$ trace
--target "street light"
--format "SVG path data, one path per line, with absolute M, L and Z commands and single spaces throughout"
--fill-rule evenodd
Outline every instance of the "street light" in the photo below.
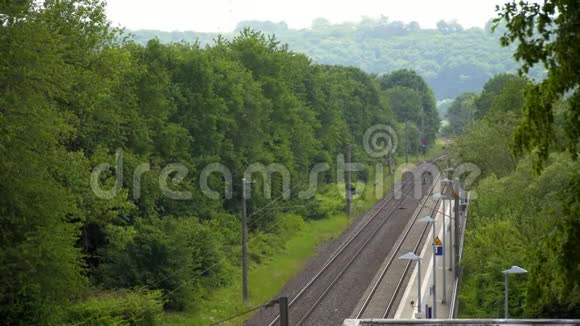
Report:
M 451 190 L 445 195 L 446 197 L 443 201 L 443 211 L 445 215 L 449 216 L 449 226 L 451 230 L 449 233 L 449 248 L 448 252 L 449 256 L 449 271 L 453 270 L 453 245 L 457 243 L 457 239 L 454 239 L 453 231 L 457 222 L 454 217 L 456 216 L 450 217 L 453 215 L 453 211 L 451 208 Z M 448 185 L 453 189 L 453 181 L 443 177 L 442 183 Z M 449 215 L 445 209 L 445 200 L 449 200 Z M 450 169 L 453 170 L 453 168 Z
M 436 269 L 436 257 L 435 234 L 435 219 L 434 219 L 430 216 L 424 216 L 417 221 L 422 222 L 431 223 L 432 225 L 432 230 L 433 236 L 432 234 L 433 248 L 433 279 L 432 283 L 433 293 L 433 298 L 432 302 L 433 308 L 433 312 L 432 316 L 436 319 L 437 313 L 436 314 L 437 308 L 436 310 L 437 305 L 436 296 L 436 274 L 437 276 Z
M 443 226 L 443 246 L 447 245 L 446 244 L 446 232 L 447 234 L 446 225 L 446 215 L 445 200 L 449 198 L 446 194 L 437 193 L 433 195 L 433 199 L 436 200 L 442 199 L 443 201 L 443 222 L 442 220 Z M 447 290 L 446 285 L 446 265 L 445 256 L 449 254 L 447 250 L 443 250 L 442 260 L 443 274 L 443 286 L 442 303 L 445 304 L 446 302 L 446 294 Z
M 453 232 L 450 232 L 450 239 L 448 247 L 449 259 L 449 266 L 448 270 L 451 271 L 453 267 L 453 260 L 452 262 L 453 257 L 452 253 L 453 243 Z M 456 221 L 451 218 L 453 211 L 451 208 L 451 202 L 449 202 L 449 206 L 450 210 L 449 214 L 448 214 L 450 218 L 450 229 L 453 230 L 454 223 L 456 223 Z M 445 207 L 446 207 L 445 202 L 446 200 L 450 200 L 451 198 L 449 195 L 445 194 L 445 197 L 443 203 L 444 211 L 444 215 L 447 215 Z M 452 181 L 446 178 L 443 178 L 440 182 L 443 184 L 452 184 Z M 444 233 L 443 238 L 444 236 L 443 242 L 445 243 L 446 242 L 445 237 L 446 239 L 445 232 Z M 448 168 L 450 169 L 446 169 L 446 171 L 450 170 L 451 171 L 455 170 L 452 168 Z M 445 270 L 445 265 L 444 268 Z
M 417 262 L 418 272 L 417 276 L 418 280 L 417 294 L 418 296 L 417 300 L 418 304 L 418 315 L 421 315 L 421 304 L 422 306 L 421 299 L 421 257 L 417 256 L 414 252 L 409 252 L 399 257 L 399 259 L 404 260 L 408 260 L 415 261 Z
M 508 320 L 508 274 L 519 274 L 528 273 L 528 271 L 518 266 L 513 266 L 509 269 L 501 272 L 504 273 L 505 277 L 505 291 L 504 310 L 504 318 Z

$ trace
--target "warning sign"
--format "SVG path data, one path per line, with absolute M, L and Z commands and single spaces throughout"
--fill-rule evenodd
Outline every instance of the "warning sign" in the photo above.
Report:
M 435 239 L 434 243 L 435 255 L 438 256 L 442 256 L 443 254 L 443 247 L 442 242 L 439 238 L 438 235 Z

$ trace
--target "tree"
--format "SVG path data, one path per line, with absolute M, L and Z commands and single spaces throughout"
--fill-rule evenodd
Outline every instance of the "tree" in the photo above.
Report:
M 0 219 L 0 318 L 3 324 L 128 324 L 151 323 L 159 317 L 162 309 L 184 310 L 196 307 L 207 296 L 230 281 L 232 268 L 239 265 L 239 220 L 240 180 L 249 164 L 283 163 L 291 175 L 293 196 L 306 187 L 310 176 L 305 172 L 318 163 L 328 163 L 336 170 L 336 156 L 343 153 L 345 144 L 359 142 L 372 124 L 390 124 L 404 131 L 409 150 L 418 152 L 419 130 L 416 125 L 433 95 L 421 78 L 409 78 L 410 87 L 395 85 L 391 89 L 413 94 L 409 112 L 405 112 L 406 96 L 399 96 L 401 114 L 414 114 L 413 123 L 397 124 L 386 92 L 382 92 L 376 77 L 357 68 L 314 64 L 309 57 L 291 51 L 275 38 L 246 28 L 230 41 L 218 36 L 213 44 L 204 48 L 198 43 L 165 44 L 163 40 L 185 37 L 190 33 L 166 33 L 141 45 L 112 29 L 105 16 L 104 0 L 47 0 L 42 2 L 18 1 L 0 3 Z M 273 201 L 261 192 L 266 181 L 256 173 L 249 210 L 253 215 L 250 236 L 258 245 L 252 246 L 251 263 L 257 263 L 284 249 L 283 242 L 309 218 L 319 218 L 336 212 L 341 202 L 329 172 L 320 178 L 324 184 L 312 204 L 291 196 L 287 207 L 308 206 L 299 211 L 303 216 L 276 213 L 277 205 L 262 209 Z M 231 170 L 232 180 L 214 172 L 207 180 L 212 189 L 234 189 L 211 199 L 200 186 L 200 173 L 209 163 L 221 163 Z M 272 198 L 285 198 L 282 173 L 274 173 L 272 184 Z M 382 160 L 368 157 L 361 146 L 354 146 L 352 159 L 367 162 Z M 315 33 L 350 33 L 354 26 L 347 24 Z M 188 193 L 178 201 L 167 194 L 168 190 Z M 112 198 L 104 198 L 95 189 L 113 189 Z M 361 173 L 353 178 L 366 182 L 366 174 Z M 269 27 L 286 31 L 284 24 Z M 107 163 L 112 167 L 95 174 Z
M 406 88 L 410 90 L 414 90 L 419 99 L 419 112 L 414 113 L 414 107 L 415 95 L 412 95 L 407 91 L 399 89 L 392 94 L 393 96 L 401 91 L 407 93 L 408 98 L 402 98 L 400 93 L 394 100 L 398 102 L 399 109 L 395 108 L 395 104 L 391 103 L 394 112 L 399 111 L 399 121 L 404 123 L 408 119 L 416 124 L 422 135 L 422 141 L 428 144 L 433 143 L 440 126 L 440 119 L 436 108 L 435 99 L 431 90 L 423 78 L 414 71 L 406 69 L 401 69 L 379 77 L 379 82 L 382 90 L 387 90 L 398 87 Z M 407 107 L 406 112 L 402 115 L 401 108 Z
M 493 77 L 486 82 L 480 95 L 475 102 L 477 109 L 474 117 L 480 119 L 486 116 L 491 111 L 494 106 L 500 110 L 505 112 L 509 110 L 519 114 L 522 107 L 523 92 L 527 84 L 526 79 L 511 74 L 507 74 L 499 74 Z M 494 103 L 497 101 L 505 100 L 506 97 L 515 97 L 511 103 Z
M 94 57 L 94 47 L 106 48 L 110 39 L 110 27 L 104 17 L 103 2 L 86 0 L 73 2 L 46 1 L 40 6 L 31 1 L 5 2 L 1 5 L 0 46 L 0 108 L 0 203 L 0 319 L 7 324 L 59 324 L 55 317 L 64 306 L 76 300 L 88 284 L 84 273 L 81 249 L 76 244 L 79 240 L 80 228 L 94 206 L 85 204 L 75 190 L 81 187 L 87 192 L 89 176 L 86 169 L 88 161 L 82 152 L 68 151 L 64 144 L 76 134 L 74 123 L 78 118 L 69 110 L 81 102 L 77 89 L 83 88 L 87 67 Z
M 387 90 L 386 93 L 390 105 L 398 121 L 403 122 L 411 122 L 420 126 L 422 113 L 421 99 L 417 91 L 408 87 L 396 86 Z
M 525 150 L 534 153 L 537 158 L 535 168 L 539 170 L 548 157 L 550 145 L 555 141 L 552 130 L 553 116 L 553 103 L 563 96 L 569 97 L 570 106 L 567 113 L 569 123 L 566 130 L 566 135 L 570 140 L 568 150 L 573 157 L 577 157 L 580 134 L 580 67 L 580 35 L 578 31 L 578 21 L 580 21 L 580 8 L 575 0 L 546 0 L 543 4 L 513 1 L 497 7 L 498 17 L 495 21 L 496 26 L 503 21 L 507 30 L 501 38 L 501 45 L 506 46 L 517 44 L 514 56 L 521 63 L 520 74 L 528 73 L 533 66 L 540 63 L 548 70 L 547 78 L 540 82 L 529 86 L 526 91 L 526 98 L 523 118 L 515 132 L 515 149 L 518 154 Z
M 412 22 L 401 27 L 400 22 L 389 21 L 387 17 L 373 18 L 363 17 L 359 23 L 348 23 L 334 24 L 321 20 L 310 29 L 289 29 L 277 28 L 275 37 L 287 44 L 292 51 L 306 54 L 316 63 L 359 67 L 368 73 L 387 74 L 394 71 L 411 67 L 428 83 L 437 99 L 454 98 L 465 92 L 477 92 L 492 75 L 505 72 L 515 72 L 517 65 L 512 56 L 512 50 L 499 45 L 497 32 L 501 32 L 501 26 L 496 30 L 496 34 L 488 33 L 479 28 L 464 29 L 453 22 L 445 23 L 446 29 L 442 31 L 431 29 L 422 29 Z M 180 40 L 191 42 L 197 41 L 202 45 L 211 45 L 218 35 L 214 33 L 143 31 L 133 31 L 138 42 L 145 45 L 152 38 L 156 37 L 163 43 L 176 42 Z M 542 79 L 544 75 L 543 69 L 531 69 L 530 76 L 537 79 Z M 268 33 L 279 23 L 265 22 L 259 28 Z M 233 34 L 222 34 L 229 38 L 236 36 L 237 31 Z
M 560 318 L 580 318 L 580 271 L 579 267 L 580 249 L 579 241 L 580 227 L 580 176 L 578 164 L 563 165 L 552 168 L 550 165 L 544 169 L 549 170 L 543 178 L 545 180 L 556 179 L 559 187 L 564 187 L 554 196 L 558 199 L 555 209 L 547 209 L 546 225 L 542 241 L 537 243 L 532 254 L 534 258 L 531 262 L 531 278 L 528 284 L 528 295 L 535 300 L 528 300 L 525 308 L 528 315 L 537 318 L 547 317 Z M 563 178 L 561 170 L 573 174 Z
M 449 124 L 450 132 L 453 135 L 457 135 L 462 134 L 467 124 L 473 120 L 475 111 L 475 100 L 477 97 L 477 95 L 473 93 L 464 93 L 455 99 L 450 107 L 447 112 L 447 116 Z

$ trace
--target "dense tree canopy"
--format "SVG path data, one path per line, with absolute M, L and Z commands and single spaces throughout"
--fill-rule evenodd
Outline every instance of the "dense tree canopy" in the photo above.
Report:
M 554 142 L 561 142 L 561 139 L 556 139 L 552 127 L 554 116 L 553 106 L 561 96 L 569 97 L 569 106 L 566 113 L 568 122 L 566 127 L 565 140 L 567 149 L 574 158 L 579 152 L 580 134 L 580 35 L 577 24 L 580 20 L 580 8 L 576 0 L 550 0 L 542 2 L 544 4 L 512 1 L 498 8 L 499 16 L 495 22 L 505 24 L 505 32 L 501 38 L 502 46 L 516 45 L 514 57 L 523 64 L 519 72 L 526 73 L 536 64 L 542 64 L 548 71 L 547 78 L 540 83 L 531 85 L 527 88 L 523 118 L 515 133 L 517 151 L 528 150 L 537 154 L 536 169 L 540 169 L 545 161 Z
M 435 99 L 431 90 L 427 85 L 424 79 L 415 72 L 407 69 L 395 71 L 389 74 L 381 75 L 379 79 L 380 86 L 383 90 L 396 117 L 399 122 L 412 122 L 418 128 L 420 140 L 415 143 L 429 144 L 433 143 L 440 126 L 440 121 L 436 106 Z
M 464 114 L 467 104 L 473 110 L 474 101 L 477 108 L 477 116 L 464 126 L 462 133 L 456 133 L 449 151 L 454 163 L 468 162 L 476 165 L 481 171 L 478 181 L 472 188 L 476 197 L 471 206 L 465 243 L 462 289 L 460 295 L 460 313 L 461 317 L 494 318 L 503 315 L 503 288 L 501 271 L 514 264 L 529 269 L 529 275 L 510 281 L 510 316 L 534 318 L 577 318 L 580 304 L 579 265 L 580 243 L 576 240 L 580 231 L 578 204 L 579 184 L 578 163 L 560 152 L 566 148 L 565 144 L 551 144 L 544 169 L 539 175 L 533 172 L 534 160 L 532 156 L 515 156 L 512 150 L 514 146 L 513 132 L 525 114 L 523 110 L 527 95 L 524 91 L 530 81 L 519 76 L 501 74 L 489 80 L 480 95 L 465 94 L 457 98 L 448 112 L 450 125 Z M 563 136 L 569 122 L 567 112 L 573 99 L 562 99 L 552 104 L 555 116 L 550 126 L 556 136 Z
M 448 123 L 444 130 L 441 131 L 445 135 L 458 135 L 462 134 L 467 125 L 473 120 L 476 112 L 475 100 L 479 97 L 474 93 L 465 93 L 454 99 L 454 100 L 446 112 L 446 116 Z
M 547 1 L 542 5 L 505 5 L 501 18 L 505 19 L 504 45 L 517 41 L 516 54 L 526 72 L 536 63 L 545 63 L 549 76 L 543 81 L 496 73 L 514 70 L 514 64 L 487 29 L 464 29 L 455 22 L 438 22 L 437 30 L 421 29 L 417 23 L 391 22 L 385 17 L 335 25 L 318 18 L 311 29 L 294 31 L 284 23 L 243 22 L 229 38 L 210 34 L 138 32 L 135 39 L 111 27 L 105 16 L 105 0 L 2 1 L 0 11 L 0 318 L 3 324 L 120 324 L 153 325 L 164 310 L 183 311 L 196 309 L 210 293 L 229 284 L 240 265 L 240 225 L 238 217 L 244 172 L 254 163 L 272 168 L 270 188 L 267 175 L 252 175 L 248 202 L 251 264 L 264 262 L 310 219 L 321 219 L 342 210 L 342 197 L 335 182 L 345 144 L 360 144 L 369 128 L 379 123 L 393 126 L 399 135 L 398 153 L 416 153 L 434 142 L 440 123 L 434 99 L 458 96 L 448 109 L 451 163 L 473 162 L 481 168 L 482 180 L 476 185 L 481 199 L 473 205 L 472 227 L 466 243 L 465 284 L 461 299 L 466 316 L 493 316 L 500 308 L 499 269 L 514 263 L 529 266 L 529 278 L 514 284 L 514 315 L 537 317 L 578 317 L 580 303 L 578 265 L 579 163 L 559 153 L 565 149 L 577 155 L 578 124 L 578 7 L 570 1 Z M 320 191 L 307 201 L 297 197 L 309 185 L 311 168 L 321 162 L 329 168 L 318 177 Z M 531 174 L 532 158 L 513 154 L 512 148 L 536 151 L 546 168 L 540 176 Z M 384 162 L 355 145 L 352 150 L 353 161 L 368 164 Z M 286 197 L 294 214 L 287 213 L 275 200 Z M 494 258 L 482 262 L 474 252 L 483 248 Z M 355 181 L 366 182 L 370 172 L 354 173 Z M 199 181 L 209 168 L 217 168 L 205 180 Z M 293 182 L 287 191 L 285 176 Z M 247 26 L 278 35 L 265 34 Z
M 469 230 L 466 236 L 465 275 L 460 299 L 463 316 L 492 317 L 502 312 L 500 278 L 498 271 L 516 263 L 528 267 L 529 275 L 512 283 L 510 288 L 512 300 L 509 308 L 512 316 L 539 318 L 578 318 L 580 309 L 580 258 L 578 194 L 580 194 L 580 168 L 577 160 L 580 129 L 579 88 L 580 74 L 578 22 L 580 18 L 580 8 L 576 1 L 548 1 L 541 4 L 513 1 L 497 8 L 500 17 L 494 22 L 505 25 L 501 41 L 504 46 L 516 44 L 514 57 L 522 63 L 520 74 L 525 76 L 536 64 L 541 64 L 548 70 L 547 79 L 535 82 L 509 75 L 499 75 L 487 82 L 481 94 L 475 101 L 477 108 L 476 119 L 455 142 L 451 150 L 454 160 L 474 162 L 480 166 L 483 176 L 476 189 L 479 196 L 472 208 Z M 487 252 L 485 260 L 475 252 Z M 572 155 L 563 155 L 564 150 Z
M 163 308 L 175 310 L 194 309 L 205 296 L 232 280 L 232 269 L 240 267 L 238 211 L 242 176 L 251 163 L 282 163 L 292 181 L 290 203 L 303 205 L 296 216 L 270 209 L 252 219 L 250 236 L 256 243 L 249 249 L 252 263 L 264 260 L 307 219 L 321 218 L 340 210 L 342 203 L 334 187 L 327 186 L 310 201 L 299 200 L 297 194 L 308 187 L 310 167 L 325 162 L 331 169 L 319 178 L 326 183 L 336 181 L 337 155 L 342 154 L 347 143 L 360 144 L 367 129 L 380 122 L 397 128 L 404 117 L 394 114 L 379 80 L 357 68 L 313 64 L 307 56 L 292 52 L 273 37 L 245 28 L 230 40 L 218 38 L 209 46 L 184 43 L 163 44 L 153 39 L 143 45 L 122 38 L 120 32 L 111 28 L 104 15 L 104 2 L 92 0 L 3 2 L 0 17 L 0 211 L 0 319 L 7 324 L 75 324 L 98 320 L 101 324 L 152 324 Z M 251 214 L 285 193 L 283 172 L 272 175 L 271 198 L 261 190 L 268 181 L 256 174 L 247 208 Z M 416 95 L 416 116 L 435 108 L 432 93 L 423 80 L 411 71 L 411 84 L 398 81 L 392 84 Z M 201 172 L 212 163 L 222 164 L 233 174 L 231 183 L 218 173 L 211 174 L 206 182 L 214 190 L 222 190 L 215 199 L 199 188 Z M 353 147 L 353 161 L 385 160 L 368 157 L 360 145 Z M 416 117 L 403 129 L 409 134 L 416 130 L 420 120 Z M 181 201 L 167 195 L 179 192 L 188 194 Z M 104 164 L 110 167 L 95 176 L 90 173 Z M 105 190 L 106 196 L 96 196 L 95 185 Z M 169 169 L 178 163 L 186 172 Z M 364 172 L 355 176 L 355 180 L 366 178 Z M 232 187 L 231 197 L 222 189 Z M 410 149 L 418 152 L 417 140 Z
M 354 66 L 371 73 L 383 74 L 402 69 L 412 69 L 422 76 L 431 88 L 437 99 L 454 98 L 462 93 L 479 91 L 485 82 L 496 74 L 506 72 L 515 72 L 517 67 L 510 48 L 502 48 L 497 39 L 503 32 L 503 25 L 499 27 L 495 34 L 491 33 L 492 21 L 488 22 L 484 28 L 464 28 L 456 22 L 439 21 L 436 29 L 421 28 L 417 22 L 404 23 L 399 21 L 392 21 L 384 17 L 374 18 L 364 17 L 359 23 L 349 23 L 333 24 L 322 18 L 314 20 L 312 28 L 297 30 L 287 28 L 285 23 L 249 21 L 239 23 L 236 32 L 248 27 L 268 33 L 273 33 L 292 50 L 306 54 L 318 63 Z M 144 44 L 149 40 L 156 37 L 162 42 L 189 41 L 199 40 L 203 44 L 210 44 L 217 34 L 210 33 L 146 31 L 133 31 L 138 41 Z M 533 77 L 542 78 L 544 72 L 540 66 L 531 70 Z

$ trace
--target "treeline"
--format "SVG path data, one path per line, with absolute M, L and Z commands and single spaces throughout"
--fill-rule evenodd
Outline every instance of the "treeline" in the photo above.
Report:
M 286 206 L 303 205 L 291 214 L 267 205 L 285 193 L 282 175 L 274 172 L 271 198 L 262 192 L 265 180 L 259 176 L 254 180 L 248 210 L 251 215 L 250 234 L 254 242 L 250 249 L 251 262 L 258 263 L 282 247 L 285 240 L 304 224 L 303 219 L 315 219 L 338 213 L 343 207 L 336 186 L 323 186 L 336 180 L 337 154 L 342 154 L 346 143 L 360 144 L 367 129 L 376 124 L 388 124 L 401 131 L 399 153 L 405 149 L 412 154 L 420 150 L 419 142 L 432 145 L 439 123 L 433 94 L 421 77 L 410 71 L 401 71 L 378 79 L 356 68 L 313 64 L 308 57 L 290 51 L 272 37 L 246 29 L 230 40 L 219 38 L 209 47 L 184 43 L 164 45 L 154 39 L 142 45 L 122 37 L 122 33 L 111 28 L 104 14 L 104 2 L 90 0 L 45 1 L 41 4 L 31 1 L 3 3 L 0 10 L 0 164 L 0 319 L 6 324 L 154 324 L 164 309 L 180 311 L 194 308 L 214 290 L 228 284 L 240 265 L 240 229 L 238 216 L 244 170 L 252 163 L 282 163 L 290 174 L 292 195 Z M 234 188 L 230 197 L 220 190 L 219 200 L 207 197 L 200 185 L 200 176 L 206 165 L 219 162 L 232 173 L 231 185 L 217 172 L 208 177 L 210 189 Z M 317 163 L 327 163 L 331 170 L 321 176 L 321 191 L 309 202 L 300 201 L 295 194 L 308 187 L 310 168 Z M 353 160 L 368 163 L 385 159 L 367 157 L 362 146 L 353 146 Z M 168 198 L 167 190 L 187 192 L 186 201 Z M 177 163 L 187 171 L 166 170 Z M 369 174 L 361 172 L 355 177 L 363 182 Z M 107 191 L 98 196 L 94 185 Z M 99 174 L 91 174 L 98 167 L 104 167 Z M 168 181 L 163 190 L 160 179 Z
M 499 9 L 498 23 L 505 23 L 506 29 L 500 39 L 503 46 L 515 45 L 514 57 L 522 62 L 518 76 L 502 74 L 488 80 L 480 94 L 465 94 L 457 98 L 448 110 L 449 124 L 445 131 L 453 137 L 450 152 L 454 164 L 468 162 L 476 164 L 482 171 L 473 189 L 474 198 L 468 219 L 463 266 L 463 278 L 459 299 L 459 313 L 461 317 L 494 318 L 504 316 L 504 271 L 514 265 L 528 269 L 529 273 L 509 276 L 509 317 L 514 318 L 580 318 L 580 182 L 580 71 L 577 22 L 580 18 L 580 7 L 573 5 L 571 1 L 548 1 L 541 4 L 511 1 Z M 546 78 L 535 82 L 525 77 L 532 67 L 540 63 L 548 70 Z
M 504 316 L 504 276 L 501 272 L 516 264 L 528 270 L 528 274 L 510 276 L 509 285 L 509 318 L 578 318 L 580 309 L 580 276 L 578 266 L 580 259 L 580 245 L 577 240 L 580 233 L 580 163 L 564 152 L 569 146 L 564 134 L 569 122 L 567 112 L 572 106 L 570 99 L 563 97 L 555 105 L 554 120 L 551 124 L 555 134 L 545 166 L 538 175 L 534 167 L 534 156 L 514 156 L 514 131 L 522 119 L 525 102 L 525 89 L 533 85 L 528 79 L 502 73 L 489 80 L 480 94 L 467 93 L 457 97 L 448 111 L 449 125 L 443 129 L 451 138 L 450 154 L 454 163 L 467 162 L 476 164 L 482 171 L 473 188 L 473 198 L 466 231 L 459 313 L 462 318 L 498 318 Z
M 404 23 L 400 21 L 390 21 L 386 16 L 374 19 L 366 17 L 357 23 L 332 24 L 323 18 L 314 19 L 311 29 L 290 30 L 284 22 L 277 23 L 266 21 L 245 21 L 238 24 L 234 34 L 247 27 L 273 34 L 279 39 L 288 44 L 290 49 L 307 55 L 318 63 L 359 67 L 366 72 L 379 74 L 388 73 L 401 69 L 412 69 L 425 78 L 428 84 L 433 90 L 437 99 L 453 98 L 465 92 L 478 92 L 489 78 L 499 73 L 516 71 L 517 64 L 513 57 L 513 48 L 502 48 L 497 39 L 505 32 L 504 25 L 499 26 L 495 32 L 491 34 L 491 28 L 493 24 L 491 20 L 482 28 L 464 28 L 456 22 L 440 21 L 435 29 L 422 29 L 417 22 Z M 193 41 L 197 40 L 206 45 L 218 36 L 214 33 L 172 32 L 141 30 L 130 32 L 135 34 L 136 40 L 144 44 L 152 38 L 157 38 L 162 42 Z M 536 78 L 542 78 L 544 72 L 541 66 L 533 69 L 531 75 Z

